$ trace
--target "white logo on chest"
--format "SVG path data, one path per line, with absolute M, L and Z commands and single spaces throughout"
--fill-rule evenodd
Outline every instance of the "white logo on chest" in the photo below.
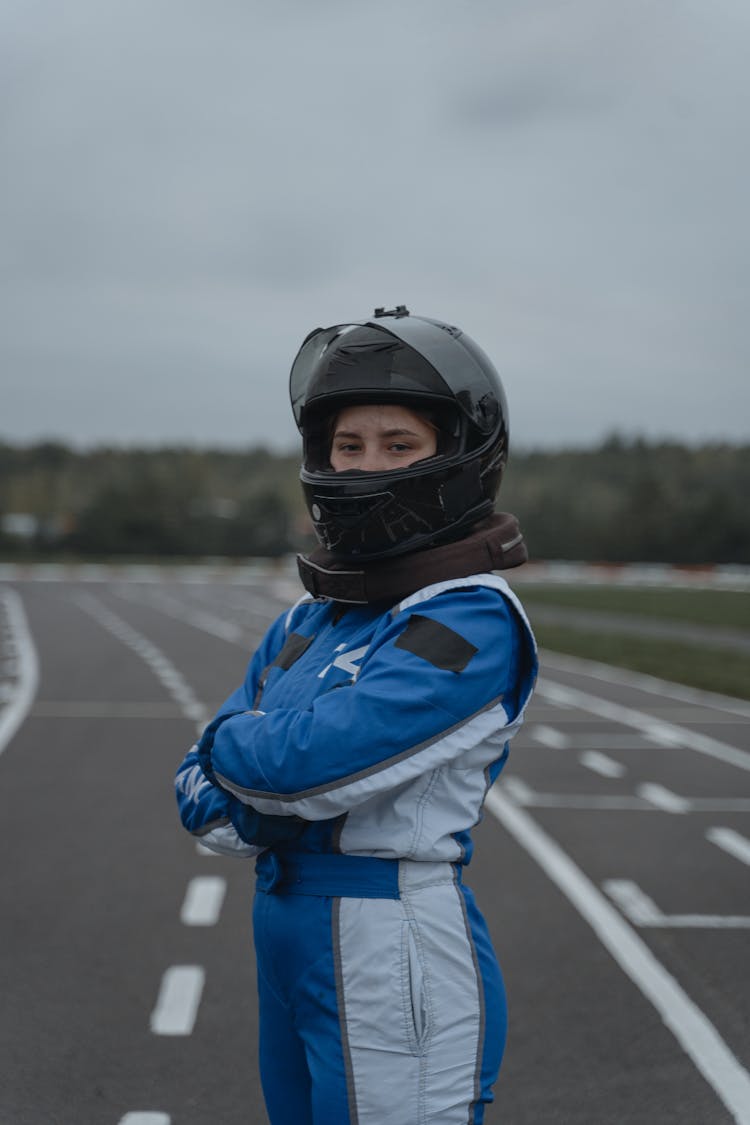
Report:
M 328 671 L 333 667 L 339 668 L 350 674 L 355 680 L 360 669 L 356 662 L 362 659 L 369 646 L 366 645 L 347 652 L 343 651 L 347 646 L 341 643 L 334 651 L 339 654 L 318 674 L 318 678 L 324 678 Z

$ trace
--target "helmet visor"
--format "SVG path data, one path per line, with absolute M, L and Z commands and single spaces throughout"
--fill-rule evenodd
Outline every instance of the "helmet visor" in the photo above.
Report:
M 446 382 L 460 407 L 481 433 L 488 434 L 495 428 L 499 414 L 507 417 L 507 408 L 500 378 L 486 354 L 459 329 L 427 318 L 406 316 L 378 319 L 375 323 L 405 343 L 430 363 Z

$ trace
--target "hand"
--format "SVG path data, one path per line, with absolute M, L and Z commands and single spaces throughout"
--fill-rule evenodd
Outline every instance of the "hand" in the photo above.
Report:
M 231 822 L 240 838 L 248 844 L 253 844 L 262 847 L 271 847 L 296 840 L 303 832 L 308 822 L 296 816 L 287 816 L 264 814 L 258 812 L 250 806 L 244 804 L 235 797 L 229 796 L 229 811 Z
M 211 757 L 215 736 L 222 723 L 228 719 L 240 714 L 260 714 L 260 712 L 234 710 L 217 715 L 208 725 L 203 732 L 196 747 L 197 759 L 206 778 L 210 781 L 215 783 L 215 779 L 212 766 Z
M 197 746 L 193 746 L 178 769 L 175 779 L 175 789 L 179 813 L 182 824 L 190 832 L 197 835 L 203 835 L 213 827 L 229 824 L 229 799 L 227 794 L 212 783 L 205 775 L 199 761 Z

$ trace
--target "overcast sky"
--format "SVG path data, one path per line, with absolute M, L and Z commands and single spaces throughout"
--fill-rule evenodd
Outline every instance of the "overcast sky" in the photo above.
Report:
M 4 0 L 0 6 L 0 438 L 19 442 L 52 435 L 82 446 L 103 442 L 297 445 L 286 390 L 290 361 L 310 328 L 368 316 L 375 305 L 406 303 L 413 312 L 458 323 L 490 353 L 502 375 L 510 401 L 512 441 L 523 447 L 593 444 L 612 432 L 688 440 L 750 440 L 750 4 L 745 0 L 384 0 Z

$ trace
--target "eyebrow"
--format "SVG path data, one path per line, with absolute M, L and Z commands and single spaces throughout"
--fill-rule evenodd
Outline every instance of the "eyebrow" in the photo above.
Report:
M 395 428 L 381 431 L 375 436 L 384 437 L 405 436 L 420 437 L 417 433 L 406 428 Z M 336 430 L 334 434 L 334 438 L 344 437 L 351 438 L 359 438 L 363 435 L 360 431 Z

